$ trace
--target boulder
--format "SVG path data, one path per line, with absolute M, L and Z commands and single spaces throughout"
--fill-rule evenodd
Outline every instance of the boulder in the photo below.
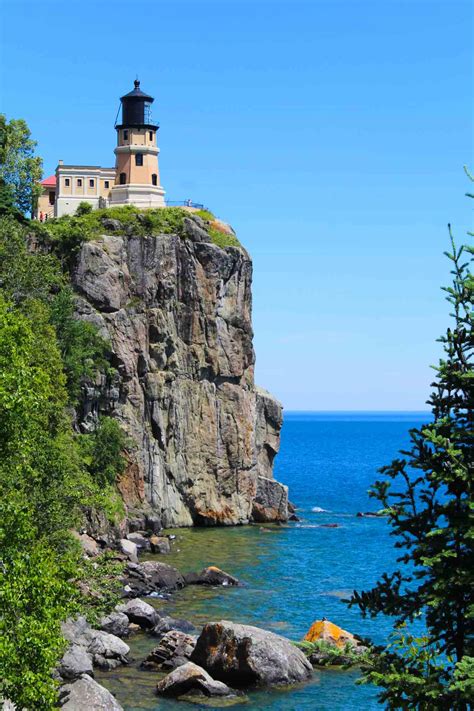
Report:
M 127 644 L 117 636 L 100 630 L 92 630 L 87 648 L 87 650 L 92 656 L 94 664 L 104 669 L 112 669 L 122 664 L 128 663 L 127 656 L 130 650 Z
M 178 630 L 182 632 L 191 632 L 195 630 L 194 626 L 186 620 L 172 617 L 170 616 L 161 616 L 152 631 L 153 636 L 160 637 L 171 630 Z
M 130 600 L 126 604 L 121 604 L 116 607 L 117 612 L 122 613 L 127 617 L 128 621 L 134 623 L 147 630 L 152 629 L 159 621 L 160 617 L 156 610 L 150 605 L 139 598 Z
M 92 658 L 94 665 L 107 669 L 115 668 L 118 665 L 129 662 L 126 658 L 130 650 L 127 644 L 118 637 L 107 632 L 93 629 L 84 617 L 80 617 L 75 620 L 69 619 L 61 625 L 63 636 L 73 645 L 77 645 L 83 648 Z
M 104 631 L 122 638 L 128 636 L 129 632 L 129 619 L 125 613 L 116 611 L 102 618 L 100 622 L 100 629 Z
M 92 654 L 88 653 L 83 646 L 73 643 L 63 656 L 59 663 L 57 670 L 59 674 L 63 679 L 70 680 L 76 679 L 84 674 L 88 674 L 93 676 L 93 671 Z
M 137 546 L 138 552 L 146 551 L 150 551 L 151 547 L 149 538 L 145 537 L 141 531 L 133 532 L 127 535 L 127 540 L 132 541 Z
M 171 548 L 170 547 L 170 543 L 168 538 L 154 535 L 152 535 L 149 540 L 152 552 L 156 554 L 166 554 L 170 553 Z
M 195 573 L 190 573 L 185 575 L 186 584 L 192 584 L 216 586 L 218 585 L 227 586 L 237 586 L 241 584 L 238 579 L 215 566 L 209 566 L 197 574 Z
M 86 533 L 80 534 L 74 531 L 73 534 L 76 539 L 80 544 L 83 551 L 88 557 L 95 557 L 99 555 L 101 551 L 101 548 L 95 539 L 90 536 Z
M 111 693 L 92 679 L 89 675 L 85 674 L 84 676 L 70 684 L 63 685 L 60 690 L 60 706 L 67 711 L 123 711 L 122 707 Z
M 138 563 L 138 550 L 137 546 L 134 542 L 127 539 L 121 539 L 119 542 L 120 549 L 125 556 L 133 563 Z
M 215 678 L 239 686 L 264 685 L 287 685 L 306 680 L 312 674 L 312 668 L 305 655 L 286 638 L 253 626 L 238 624 L 224 620 L 205 625 L 191 657 L 192 661 L 202 666 Z
M 286 522 L 288 519 L 288 487 L 273 479 L 261 476 L 257 477 L 257 492 L 253 502 L 252 515 L 253 521 L 261 523 L 266 522 Z
M 158 515 L 153 513 L 148 513 L 150 514 L 146 514 L 146 530 L 151 532 L 155 534 L 159 534 L 163 527 L 161 519 Z
M 156 691 L 159 695 L 172 696 L 181 696 L 190 692 L 197 692 L 209 697 L 214 696 L 227 696 L 232 694 L 232 690 L 225 684 L 215 680 L 203 669 L 192 662 L 188 662 L 174 670 L 158 683 Z
M 126 571 L 127 582 L 131 589 L 134 596 L 145 595 L 155 592 L 168 591 L 173 591 L 182 588 L 186 584 L 184 578 L 179 571 L 171 566 L 161 562 L 155 561 L 145 561 L 139 564 L 130 562 L 127 566 Z
M 321 640 L 328 642 L 333 645 L 342 648 L 348 643 L 355 645 L 359 644 L 358 640 L 351 633 L 346 631 L 328 620 L 322 619 L 314 622 L 311 626 L 304 638 L 305 641 L 313 642 Z
M 164 634 L 158 645 L 152 651 L 142 663 L 142 668 L 153 670 L 168 670 L 173 669 L 189 661 L 196 644 L 197 638 L 180 631 L 172 630 Z

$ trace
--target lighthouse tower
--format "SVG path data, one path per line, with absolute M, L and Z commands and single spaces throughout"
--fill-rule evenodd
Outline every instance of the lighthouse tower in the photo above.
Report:
M 110 199 L 110 206 L 128 204 L 143 208 L 150 207 L 161 207 L 165 206 L 164 196 L 165 192 L 160 183 L 158 164 L 159 149 L 157 145 L 157 137 L 158 125 L 153 122 L 151 115 L 151 108 L 154 98 L 144 93 L 140 88 L 140 83 L 138 79 L 134 81 L 134 90 L 121 97 L 121 123 L 116 125 L 117 135 L 117 146 L 114 151 L 116 156 L 116 168 L 115 183 L 111 190 Z

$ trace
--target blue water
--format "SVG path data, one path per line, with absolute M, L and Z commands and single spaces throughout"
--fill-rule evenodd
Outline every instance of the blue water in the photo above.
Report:
M 284 420 L 281 449 L 275 464 L 275 477 L 289 486 L 291 499 L 297 507 L 301 522 L 284 527 L 269 527 L 272 532 L 263 532 L 259 526 L 222 529 L 200 529 L 180 530 L 173 552 L 167 561 L 185 571 L 215 564 L 237 575 L 247 587 L 223 590 L 187 588 L 175 596 L 171 602 L 154 604 L 171 614 L 187 617 L 197 625 L 222 618 L 261 626 L 296 640 L 304 635 L 314 620 L 324 616 L 352 632 L 383 643 L 390 630 L 390 620 L 363 620 L 356 609 L 350 609 L 340 600 L 353 590 L 370 588 L 383 572 L 392 570 L 396 555 L 385 519 L 357 518 L 357 511 L 377 511 L 378 503 L 367 496 L 367 489 L 377 477 L 377 468 L 391 461 L 408 442 L 408 430 L 430 419 L 428 413 L 324 413 L 286 412 Z M 357 671 L 320 670 L 311 683 L 289 692 L 262 692 L 251 695 L 249 704 L 237 708 L 268 709 L 274 711 L 379 709 L 374 688 L 356 685 Z M 190 707 L 183 702 L 158 700 L 152 694 L 157 677 L 130 668 L 102 678 L 128 711 L 164 709 L 176 711 Z M 153 647 L 154 641 L 142 635 L 132 642 L 132 650 L 139 659 Z M 338 523 L 338 528 L 320 527 L 327 523 Z

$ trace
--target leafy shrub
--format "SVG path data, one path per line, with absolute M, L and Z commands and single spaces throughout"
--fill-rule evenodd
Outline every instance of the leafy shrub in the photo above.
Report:
M 347 643 L 341 648 L 325 640 L 317 640 L 312 642 L 305 640 L 293 643 L 303 651 L 307 658 L 314 654 L 318 656 L 318 665 L 325 666 L 337 665 L 341 666 L 366 665 L 370 657 L 370 651 L 362 654 L 355 651 L 354 647 L 351 643 Z
M 62 358 L 70 402 L 76 402 L 80 392 L 80 384 L 83 377 L 91 377 L 97 369 L 110 370 L 107 358 L 109 346 L 99 334 L 96 326 L 88 322 L 78 319 L 74 313 L 74 297 L 71 288 L 64 288 L 53 298 L 51 306 L 51 322 L 55 327 Z
M 93 208 L 92 209 L 92 204 L 84 201 L 82 201 L 77 208 L 74 214 L 78 217 L 91 213 Z
M 82 436 L 81 443 L 85 463 L 94 481 L 103 486 L 116 483 L 116 478 L 125 470 L 127 461 L 123 453 L 128 445 L 128 439 L 116 420 L 109 417 L 104 417 L 100 421 L 96 430 L 92 434 Z
M 190 215 L 185 209 L 178 207 L 168 207 L 142 210 L 130 205 L 88 211 L 74 216 L 65 215 L 57 219 L 52 219 L 40 226 L 36 225 L 32 228 L 46 238 L 65 264 L 70 268 L 78 251 L 83 243 L 111 232 L 115 234 L 125 234 L 130 233 L 137 236 L 143 236 L 159 234 L 176 234 L 184 237 L 184 219 Z M 222 229 L 211 212 L 200 210 L 195 213 L 209 223 L 205 227 L 214 243 L 221 247 L 240 245 L 236 237 Z M 118 220 L 123 228 L 111 230 L 103 224 L 104 218 Z
M 115 552 L 107 551 L 92 560 L 88 559 L 83 559 L 79 567 L 79 575 L 75 582 L 87 587 L 89 594 L 82 598 L 80 602 L 81 614 L 85 615 L 90 624 L 96 624 L 102 617 L 110 612 L 120 600 L 122 589 L 121 577 L 125 567 L 125 563 L 115 560 Z

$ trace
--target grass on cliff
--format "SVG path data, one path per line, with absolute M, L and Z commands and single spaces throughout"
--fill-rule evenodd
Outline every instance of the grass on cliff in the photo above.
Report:
M 73 257 L 83 242 L 93 240 L 104 234 L 130 234 L 141 236 L 164 234 L 175 234 L 185 237 L 184 220 L 192 215 L 181 207 L 168 207 L 142 210 L 133 206 L 123 206 L 94 210 L 82 209 L 82 202 L 75 215 L 65 215 L 59 218 L 49 220 L 45 223 L 31 223 L 41 240 L 54 244 L 60 253 Z M 229 232 L 211 212 L 204 210 L 195 213 L 203 220 L 204 226 L 214 244 L 222 248 L 233 246 L 239 247 L 240 243 L 234 234 Z M 107 225 L 106 219 L 119 221 L 122 227 L 115 229 Z

